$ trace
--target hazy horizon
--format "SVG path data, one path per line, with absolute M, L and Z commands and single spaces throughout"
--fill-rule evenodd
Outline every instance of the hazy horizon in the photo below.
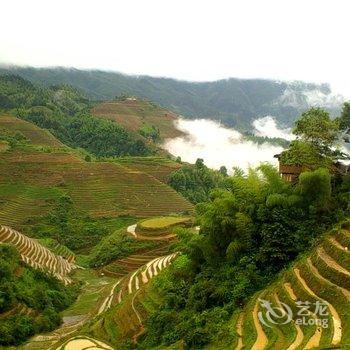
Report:
M 9 63 L 0 63 L 0 68 L 16 68 L 14 69 L 20 68 L 47 69 L 55 69 L 72 70 L 76 70 L 88 72 L 99 71 L 111 73 L 119 74 L 131 77 L 142 77 L 142 76 L 154 78 L 166 79 L 170 79 L 183 82 L 196 83 L 201 83 L 214 82 L 228 80 L 232 79 L 243 80 L 260 80 L 282 82 L 286 83 L 291 82 L 301 82 L 315 84 L 317 85 L 326 84 L 330 86 L 332 85 L 326 81 L 314 82 L 316 81 L 298 80 L 288 80 L 268 78 L 256 78 L 252 77 L 248 78 L 232 76 L 229 76 L 225 78 L 216 79 L 212 80 L 197 80 L 183 79 L 169 76 L 161 75 L 139 74 L 127 73 L 120 71 L 111 69 L 91 68 L 81 68 L 73 66 L 62 66 L 58 65 L 46 66 L 24 65 L 26 64 L 21 65 Z
M 9 0 L 2 3 L 2 11 L 7 14 L 0 23 L 0 31 L 7 34 L 0 38 L 0 63 L 38 67 L 60 66 L 81 69 L 94 69 L 112 71 L 130 75 L 144 75 L 198 82 L 233 78 L 244 79 L 262 79 L 286 81 L 303 81 L 317 83 L 329 83 L 333 91 L 350 99 L 350 79 L 346 74 L 350 57 L 347 47 L 347 16 L 350 6 L 346 1 L 286 1 L 268 0 L 263 2 L 256 0 L 234 1 L 224 0 L 219 3 L 209 0 L 188 2 L 184 0 L 165 2 L 158 0 L 144 2 L 139 0 L 89 1 L 78 0 L 73 2 L 67 0 L 47 2 L 42 0 Z M 16 18 L 15 26 L 12 18 Z

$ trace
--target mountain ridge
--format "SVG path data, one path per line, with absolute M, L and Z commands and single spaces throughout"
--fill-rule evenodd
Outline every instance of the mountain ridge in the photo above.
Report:
M 97 100 L 108 100 L 124 94 L 133 95 L 151 100 L 176 113 L 191 118 L 206 118 L 218 120 L 230 126 L 248 130 L 252 120 L 269 115 L 274 116 L 281 125 L 291 125 L 299 114 L 313 106 L 325 107 L 333 114 L 337 114 L 344 100 L 342 96 L 333 94 L 328 84 L 309 83 L 298 81 L 290 82 L 277 80 L 229 78 L 216 81 L 200 82 L 193 82 L 161 77 L 154 77 L 143 75 L 128 75 L 116 72 L 99 70 L 83 70 L 75 68 L 54 67 L 50 68 L 39 68 L 10 66 L 12 67 L 0 67 L 0 74 L 16 74 L 33 82 L 46 85 L 69 84 L 81 90 L 87 97 Z

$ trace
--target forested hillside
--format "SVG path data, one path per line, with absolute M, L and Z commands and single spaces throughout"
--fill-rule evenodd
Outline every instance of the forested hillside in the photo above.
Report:
M 97 100 L 109 100 L 124 94 L 137 96 L 149 99 L 179 114 L 189 117 L 196 118 L 200 117 L 218 119 L 231 126 L 247 129 L 253 119 L 273 114 L 281 123 L 291 125 L 299 114 L 312 106 L 319 106 L 327 108 L 331 111 L 338 111 L 343 100 L 340 96 L 333 95 L 328 85 L 324 84 L 319 85 L 300 82 L 286 82 L 258 79 L 247 80 L 234 78 L 212 82 L 195 83 L 165 78 L 156 78 L 145 76 L 127 76 L 119 73 L 93 70 L 89 71 L 61 68 L 48 68 L 40 69 L 23 67 L 1 68 L 0 73 L 15 73 L 33 82 L 38 82 L 47 86 L 61 84 L 68 84 L 78 88 L 91 98 Z
M 145 321 L 146 331 L 140 342 L 140 349 L 155 348 L 160 345 L 167 349 L 181 348 L 188 349 L 293 349 L 319 347 L 324 348 L 341 344 L 346 348 L 349 343 L 349 315 L 341 310 L 349 307 L 349 255 L 347 247 L 349 241 L 348 222 L 340 225 L 349 215 L 350 185 L 350 174 L 335 169 L 334 162 L 340 155 L 334 149 L 335 143 L 349 133 L 349 104 L 345 104 L 341 116 L 333 121 L 327 112 L 316 108 L 303 113 L 297 121 L 293 132 L 298 137 L 283 154 L 290 164 L 304 164 L 296 184 L 286 182 L 274 167 L 265 164 L 245 174 L 237 168 L 233 176 L 227 176 L 210 192 L 210 196 L 196 207 L 196 221 L 200 227 L 200 234 L 194 235 L 190 230 L 182 229 L 178 231 L 179 241 L 174 247 L 180 254 L 171 267 L 151 284 L 148 291 L 149 295 L 157 295 L 160 301 Z M 286 323 L 279 300 L 283 300 L 297 314 L 298 300 L 309 300 L 330 303 L 328 317 L 330 326 L 326 329 L 314 324 L 297 326 L 294 322 Z M 198 160 L 197 168 L 191 172 L 179 170 L 174 180 L 180 189 L 185 189 L 196 174 L 208 179 L 208 172 Z M 262 323 L 261 315 L 269 317 L 270 324 Z M 270 311 L 269 306 L 276 305 L 274 310 L 280 310 L 281 315 Z M 191 188 L 196 189 L 203 182 L 195 181 Z M 151 298 L 146 295 L 144 303 L 149 303 Z M 208 181 L 208 190 L 214 186 Z
M 155 153 L 155 148 L 145 142 L 138 133 L 130 132 L 120 125 L 107 120 L 95 118 L 90 114 L 91 102 L 76 89 L 66 85 L 52 86 L 46 88 L 35 85 L 18 76 L 12 75 L 0 76 L 0 109 L 11 113 L 25 120 L 32 122 L 40 127 L 48 130 L 61 141 L 69 146 L 82 148 L 96 156 L 150 155 Z
M 69 306 L 76 299 L 78 290 L 77 286 L 66 288 L 54 278 L 45 274 L 41 271 L 20 264 L 20 257 L 18 252 L 13 246 L 1 244 L 0 247 L 0 346 L 7 345 L 19 344 L 32 335 L 39 332 L 47 332 L 57 327 L 61 322 L 59 312 Z

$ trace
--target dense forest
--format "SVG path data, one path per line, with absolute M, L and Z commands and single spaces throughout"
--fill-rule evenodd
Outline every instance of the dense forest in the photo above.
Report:
M 153 287 L 161 296 L 162 303 L 160 309 L 152 313 L 146 324 L 147 331 L 143 339 L 141 348 L 148 349 L 161 344 L 165 346 L 181 340 L 185 348 L 192 349 L 202 348 L 210 343 L 216 343 L 228 338 L 230 326 L 228 322 L 235 310 L 243 306 L 252 294 L 264 287 L 276 277 L 279 271 L 286 267 L 315 243 L 320 235 L 337 223 L 345 219 L 350 213 L 350 174 L 335 173 L 332 164 L 340 155 L 334 149 L 336 142 L 348 137 L 349 132 L 349 104 L 345 104 L 340 118 L 332 120 L 327 112 L 320 109 L 313 109 L 303 114 L 296 123 L 294 130 L 297 139 L 285 153 L 284 157 L 292 162 L 297 163 L 295 149 L 303 148 L 304 166 L 309 170 L 302 173 L 296 186 L 285 182 L 273 166 L 265 164 L 245 174 L 237 168 L 233 175 L 225 178 L 225 188 L 217 188 L 210 192 L 209 200 L 198 204 L 196 208 L 196 219 L 201 228 L 198 236 L 185 229 L 178 229 L 180 240 L 173 249 L 182 253 L 172 266 L 154 282 Z M 183 187 L 190 182 L 183 176 Z M 320 163 L 314 162 L 316 156 Z M 347 154 L 340 154 L 345 158 Z
M 220 169 L 220 171 L 212 170 L 205 165 L 203 159 L 198 159 L 194 165 L 190 164 L 185 164 L 178 170 L 170 174 L 168 181 L 169 185 L 173 187 L 177 191 L 190 201 L 195 204 L 209 200 L 211 191 L 216 188 L 220 188 L 225 186 L 225 179 L 227 176 L 227 170 L 223 165 Z
M 146 143 L 139 136 L 126 130 L 121 126 L 111 121 L 93 117 L 89 112 L 92 103 L 77 90 L 68 85 L 53 86 L 46 88 L 37 86 L 20 77 L 12 75 L 0 76 L 0 110 L 8 111 L 21 118 L 30 121 L 39 126 L 48 130 L 66 145 L 77 148 L 82 148 L 93 155 L 100 157 L 150 155 L 155 152 L 155 147 Z

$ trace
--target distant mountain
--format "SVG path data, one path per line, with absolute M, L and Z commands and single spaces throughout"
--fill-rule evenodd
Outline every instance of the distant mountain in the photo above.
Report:
M 120 73 L 96 70 L 80 70 L 72 68 L 45 68 L 15 67 L 4 67 L 0 69 L 0 74 L 10 73 L 17 74 L 34 82 L 46 85 L 69 84 L 79 89 L 89 97 L 95 100 L 109 100 L 122 94 L 134 95 L 151 100 L 177 113 L 190 118 L 209 118 L 219 120 L 231 126 L 247 129 L 253 119 L 269 115 L 275 116 L 281 125 L 291 125 L 297 116 L 303 111 L 312 106 L 321 106 L 336 114 L 344 100 L 342 96 L 333 94 L 328 84 L 317 84 L 301 82 L 288 82 L 258 79 L 252 79 L 246 80 L 233 78 L 211 82 L 189 82 L 166 78 L 157 78 L 146 76 L 128 76 Z

